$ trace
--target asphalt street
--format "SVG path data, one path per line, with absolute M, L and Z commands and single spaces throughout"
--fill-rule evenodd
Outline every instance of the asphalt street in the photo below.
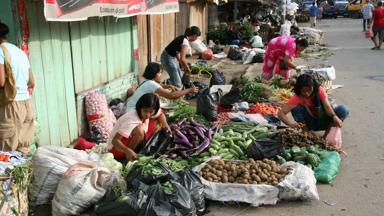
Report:
M 338 104 L 347 104 L 350 109 L 350 116 L 343 124 L 343 147 L 348 156 L 342 156 L 342 164 L 339 174 L 331 185 L 317 184 L 320 197 L 320 201 L 306 202 L 297 201 L 293 202 L 281 202 L 274 206 L 252 207 L 245 205 L 214 203 L 209 206 L 209 216 L 265 215 L 282 215 L 286 216 L 317 215 L 321 216 L 326 215 L 371 216 L 384 215 L 384 91 L 384 49 L 376 51 L 369 49 L 374 46 L 371 41 L 365 38 L 362 29 L 362 20 L 344 19 L 336 19 L 322 20 L 317 27 L 325 32 L 324 41 L 335 54 L 326 60 L 318 60 L 305 63 L 327 63 L 335 66 L 337 79 L 332 83 L 345 86 L 334 91 L 333 96 Z M 383 81 L 371 79 L 376 75 L 382 75 Z

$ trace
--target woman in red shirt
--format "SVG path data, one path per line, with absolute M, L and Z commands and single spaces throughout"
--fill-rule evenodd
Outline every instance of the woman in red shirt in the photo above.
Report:
M 333 108 L 330 103 L 326 92 L 310 75 L 304 74 L 298 77 L 294 90 L 295 95 L 291 97 L 286 105 L 279 111 L 278 116 L 286 125 L 295 128 L 301 127 L 299 123 L 304 123 L 309 130 L 317 131 L 322 130 L 328 130 L 330 126 L 334 126 L 341 127 L 344 119 L 348 117 L 349 111 L 348 107 L 344 105 L 340 105 Z M 290 111 L 294 119 L 293 121 L 289 119 L 287 115 Z
M 377 7 L 374 11 L 373 14 L 373 21 L 372 30 L 374 34 L 374 35 L 372 38 L 373 44 L 374 42 L 374 48 L 373 46 L 372 50 L 380 50 L 383 42 L 384 36 L 384 11 L 383 4 L 380 0 L 380 2 L 378 2 Z M 376 36 L 378 36 L 379 41 L 377 43 Z

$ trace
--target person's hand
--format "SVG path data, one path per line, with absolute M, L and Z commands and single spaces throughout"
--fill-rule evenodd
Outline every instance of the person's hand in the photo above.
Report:
M 341 129 L 342 125 L 343 122 L 342 121 L 339 117 L 335 115 L 333 118 L 334 125 L 337 127 L 340 127 Z
M 305 127 L 305 124 L 297 122 L 295 122 L 289 125 L 289 126 L 296 129 L 301 129 Z
M 33 94 L 34 88 L 28 88 L 29 95 L 32 96 Z
M 301 71 L 302 68 L 303 70 L 304 66 L 303 65 L 299 65 L 295 67 L 296 72 L 297 71 Z
M 189 92 L 192 93 L 198 93 L 199 89 L 196 87 L 191 87 L 190 89 L 189 87 Z
M 126 159 L 129 161 L 133 161 L 137 160 L 137 155 L 134 151 L 130 151 L 126 153 Z
M 178 91 L 178 88 L 176 86 L 170 85 L 169 84 L 168 89 L 170 89 L 172 91 Z

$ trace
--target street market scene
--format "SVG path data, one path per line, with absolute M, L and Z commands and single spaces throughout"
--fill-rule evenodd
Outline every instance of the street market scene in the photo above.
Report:
M 384 195 L 382 180 L 384 176 L 384 116 L 381 110 L 384 105 L 384 46 L 384 1 L 375 0 L 85 0 L 2 0 L 0 7 L 0 216 L 71 216 L 166 216 L 309 215 L 382 215 Z

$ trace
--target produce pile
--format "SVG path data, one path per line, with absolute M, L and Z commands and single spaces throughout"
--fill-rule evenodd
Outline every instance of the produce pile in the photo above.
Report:
M 245 153 L 247 149 L 250 144 L 257 139 L 264 138 L 269 135 L 269 131 L 267 127 L 262 125 L 255 126 L 254 124 L 250 123 L 233 123 L 231 124 L 222 126 L 220 130 L 213 137 L 210 144 L 209 150 L 203 153 L 196 157 L 192 157 L 188 158 L 189 164 L 193 167 L 202 163 L 206 161 L 211 157 L 215 156 L 219 156 L 223 159 L 231 160 L 232 159 L 237 159 L 246 160 L 247 158 Z
M 325 140 L 323 137 L 317 136 L 314 132 L 302 130 L 298 130 L 290 128 L 288 128 L 280 131 L 279 134 L 281 138 L 282 142 L 285 147 L 291 147 L 295 146 L 304 147 L 311 145 L 316 145 L 316 144 L 320 146 L 325 147 Z
M 287 161 L 293 161 L 306 165 L 311 168 L 313 169 L 319 165 L 321 159 L 319 145 L 309 145 L 311 146 L 303 147 L 293 146 L 292 148 L 288 148 L 284 149 L 283 153 L 275 158 L 276 162 L 280 164 L 282 164 L 286 162 Z
M 254 113 L 258 113 L 264 115 L 277 115 L 277 114 L 281 108 L 270 104 L 262 103 L 256 103 L 249 108 L 251 109 L 246 110 L 246 113 L 252 114 Z
M 172 116 L 168 118 L 168 123 L 172 123 L 186 118 L 194 118 L 194 120 L 198 122 L 207 126 L 208 124 L 209 126 L 209 122 L 201 115 L 196 114 L 196 107 L 191 105 L 186 102 L 181 100 L 177 100 L 176 102 L 178 106 L 178 107 L 174 112 Z
M 216 131 L 216 127 L 208 128 L 202 124 L 196 122 L 192 119 L 184 119 L 177 122 L 171 125 L 172 133 L 174 137 L 174 141 L 170 148 L 168 154 L 173 158 L 179 156 L 186 159 L 189 155 L 197 155 L 201 154 L 204 150 L 208 148 L 213 135 Z
M 269 98 L 273 96 L 273 92 L 270 86 L 267 85 L 262 83 L 254 82 L 249 82 L 243 87 L 241 92 L 243 99 L 251 103 L 261 102 L 266 101 L 268 101 Z
M 244 161 L 236 161 L 216 160 L 212 160 L 207 163 L 203 169 L 199 173 L 203 178 L 211 182 L 231 183 L 248 184 L 265 184 L 276 185 L 283 180 L 289 171 L 286 167 L 283 168 L 278 165 L 275 161 L 266 159 L 262 160 L 256 160 L 251 159 Z
M 228 113 L 224 112 L 222 112 L 218 114 L 217 119 L 215 122 L 212 123 L 216 126 L 218 126 L 225 125 L 231 123 L 231 119 L 229 118 Z

